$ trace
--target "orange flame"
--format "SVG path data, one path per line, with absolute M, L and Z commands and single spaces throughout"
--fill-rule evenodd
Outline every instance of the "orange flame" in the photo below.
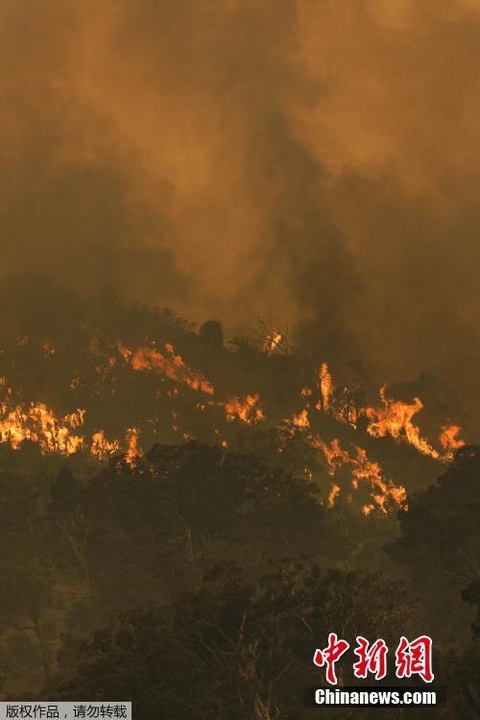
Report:
M 366 431 L 373 437 L 384 437 L 388 435 L 398 440 L 403 440 L 411 444 L 420 452 L 435 459 L 440 459 L 440 453 L 431 446 L 426 440 L 421 437 L 419 428 L 412 423 L 412 417 L 424 407 L 419 398 L 414 398 L 413 402 L 409 404 L 401 401 L 395 401 L 386 397 L 386 385 L 380 389 L 380 396 L 384 408 L 366 408 L 362 411 L 370 421 Z
M 465 445 L 465 441 L 457 437 L 461 430 L 460 425 L 450 425 L 448 426 L 442 426 L 442 431 L 439 437 L 439 441 L 443 450 L 447 452 L 454 452 Z
M 119 451 L 120 447 L 118 440 L 108 441 L 105 436 L 104 431 L 101 430 L 93 434 L 92 439 L 91 452 L 99 461 L 104 460 Z
M 293 416 L 291 422 L 295 427 L 300 428 L 310 428 L 310 423 L 308 415 L 308 409 L 306 408 L 299 413 Z
M 244 398 L 238 397 L 231 398 L 224 403 L 222 403 L 225 409 L 227 421 L 231 422 L 238 419 L 245 423 L 251 424 L 255 424 L 263 421 L 266 417 L 263 410 L 259 404 L 259 394 L 254 395 L 248 395 Z
M 330 446 L 317 436 L 313 436 L 312 439 L 312 446 L 321 449 L 327 461 L 329 475 L 334 475 L 337 467 L 345 463 L 353 462 L 352 460 L 346 451 L 340 447 L 340 442 L 337 438 L 332 440 Z
M 359 483 L 363 481 L 369 484 L 372 490 L 372 498 L 382 512 L 387 513 L 387 505 L 389 500 L 393 506 L 401 507 L 408 510 L 406 492 L 405 487 L 395 485 L 392 481 L 388 481 L 383 478 L 381 466 L 377 463 L 368 460 L 366 450 L 355 445 L 357 456 L 355 462 L 355 466 L 352 472 L 352 483 L 354 488 L 358 487 Z
M 8 444 L 13 450 L 19 450 L 23 441 L 29 441 L 38 445 L 42 454 L 57 453 L 64 455 L 70 455 L 79 451 L 89 449 L 92 455 L 101 461 L 120 450 L 120 444 L 117 440 L 109 441 L 102 430 L 93 434 L 91 444 L 85 441 L 84 437 L 74 432 L 84 424 L 85 410 L 79 409 L 62 417 L 56 417 L 53 411 L 43 403 L 31 403 L 27 405 L 11 406 L 5 401 L 0 404 L 0 443 Z M 7 387 L 7 396 L 11 396 L 11 389 Z
M 0 443 L 7 443 L 14 449 L 18 449 L 23 441 L 28 440 L 38 443 L 43 453 L 52 453 L 56 452 L 66 455 L 72 454 L 82 449 L 83 445 L 83 438 L 70 432 L 83 425 L 85 410 L 80 409 L 57 420 L 52 410 L 42 403 L 31 403 L 29 407 L 25 408 L 20 405 L 10 408 L 4 401 L 0 406 Z
M 126 435 L 126 440 L 128 447 L 124 460 L 132 469 L 137 466 L 139 461 L 143 455 L 143 452 L 139 446 L 139 429 L 134 427 L 128 429 Z
M 184 383 L 194 390 L 203 392 L 207 394 L 213 395 L 214 389 L 212 385 L 200 372 L 192 370 L 186 365 L 180 355 L 176 355 L 174 346 L 170 344 L 165 345 L 166 354 L 163 354 L 153 348 L 145 347 L 138 348 L 135 352 L 127 348 L 121 343 L 117 343 L 117 348 L 119 352 L 134 370 L 156 370 L 175 382 Z
M 358 412 L 351 401 L 348 388 L 344 388 L 334 395 L 335 388 L 333 383 L 333 379 L 327 363 L 323 363 L 318 372 L 318 383 L 320 394 L 320 399 L 316 406 L 316 409 L 330 415 L 339 422 L 347 423 L 356 428 L 358 416 Z
M 449 425 L 447 426 L 442 426 L 440 435 L 439 436 L 439 442 L 445 454 L 444 456 L 446 460 L 452 460 L 453 458 L 454 452 L 465 445 L 465 441 L 457 437 L 461 431 L 461 427 L 458 425 Z
M 283 335 L 275 330 L 268 334 L 263 343 L 263 351 L 267 353 L 267 354 L 272 352 L 279 347 L 283 340 Z
M 395 485 L 392 481 L 384 479 L 381 467 L 378 463 L 369 461 L 365 449 L 355 446 L 355 456 L 351 456 L 346 450 L 342 449 L 338 439 L 333 439 L 329 445 L 318 437 L 312 437 L 312 445 L 321 449 L 327 461 L 329 474 L 334 477 L 338 469 L 346 464 L 351 465 L 350 483 L 353 489 L 357 490 L 362 482 L 369 486 L 373 503 L 367 513 L 364 506 L 363 511 L 366 515 L 374 509 L 377 509 L 386 514 L 389 506 L 407 509 L 406 500 L 406 492 L 404 487 Z M 332 508 L 336 499 L 340 494 L 341 490 L 338 484 L 334 483 L 331 488 L 327 505 Z
M 333 389 L 333 381 L 327 363 L 323 363 L 320 368 L 318 377 L 321 400 L 321 406 L 317 408 L 323 410 L 323 412 L 328 413 L 330 408 L 330 402 Z
M 340 486 L 334 483 L 331 487 L 327 502 L 329 508 L 333 508 L 335 504 L 335 502 L 341 491 Z

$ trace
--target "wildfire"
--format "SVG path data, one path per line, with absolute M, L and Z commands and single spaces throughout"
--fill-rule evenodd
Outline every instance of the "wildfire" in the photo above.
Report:
M 386 384 L 380 390 L 380 398 L 383 406 L 379 408 L 369 407 L 357 409 L 352 403 L 350 391 L 346 388 L 333 394 L 334 389 L 332 377 L 327 364 L 323 362 L 319 371 L 319 387 L 321 399 L 316 405 L 316 409 L 332 416 L 338 421 L 350 424 L 353 428 L 357 427 L 358 416 L 364 416 L 369 420 L 366 433 L 375 438 L 390 436 L 396 440 L 405 442 L 415 447 L 419 452 L 436 460 L 447 462 L 452 460 L 454 451 L 463 446 L 465 442 L 457 437 L 461 430 L 460 426 L 456 425 L 443 426 L 439 438 L 439 442 L 444 454 L 435 449 L 421 434 L 419 427 L 413 423 L 412 419 L 424 406 L 421 400 L 416 396 L 411 403 L 391 399 L 386 396 Z M 302 397 L 308 395 L 308 388 L 304 388 L 301 392 Z
M 190 369 L 185 363 L 180 355 L 176 355 L 174 346 L 168 343 L 165 346 L 166 353 L 164 355 L 154 348 L 146 347 L 141 347 L 134 351 L 127 348 L 121 343 L 117 343 L 117 350 L 130 365 L 133 369 L 138 371 L 145 370 L 156 370 L 171 380 L 180 383 L 188 385 L 191 389 L 211 395 L 215 393 L 212 385 L 200 372 Z
M 389 436 L 398 441 L 410 444 L 423 454 L 443 462 L 451 462 L 454 452 L 465 444 L 458 436 L 461 430 L 459 425 L 443 426 L 438 440 L 443 453 L 432 446 L 421 434 L 419 427 L 411 420 L 424 406 L 419 397 L 408 403 L 387 398 L 385 385 L 380 391 L 381 407 L 358 408 L 354 406 L 351 392 L 346 388 L 334 390 L 333 379 L 326 362 L 318 370 L 318 386 L 320 399 L 315 406 L 316 410 L 329 415 L 339 422 L 346 423 L 356 430 L 358 418 L 363 415 L 369 421 L 366 430 L 370 436 L 379 438 Z M 304 438 L 311 446 L 321 451 L 327 463 L 327 471 L 333 480 L 328 498 L 328 507 L 333 507 L 344 487 L 336 478 L 341 467 L 349 467 L 350 487 L 355 490 L 368 485 L 371 501 L 363 506 L 362 511 L 366 516 L 376 509 L 384 513 L 394 508 L 408 509 L 406 492 L 405 488 L 384 477 L 382 467 L 377 463 L 369 460 L 365 449 L 355 445 L 353 454 L 343 448 L 337 438 L 328 443 L 312 431 L 308 404 L 306 408 L 282 423 L 291 437 L 300 430 L 307 431 Z M 301 397 L 310 398 L 314 392 L 308 386 L 299 391 Z
M 346 450 L 338 438 L 326 442 L 314 429 L 318 421 L 318 427 L 333 427 L 330 419 L 350 426 L 348 433 L 358 430 L 358 417 L 365 417 L 367 434 L 374 438 L 391 437 L 396 441 L 410 444 L 423 454 L 435 460 L 450 462 L 456 450 L 464 445 L 458 425 L 446 425 L 441 428 L 438 449 L 423 437 L 413 418 L 424 406 L 417 396 L 410 403 L 388 398 L 386 385 L 380 391 L 380 407 L 361 407 L 348 387 L 335 387 L 329 366 L 325 361 L 319 367 L 314 381 L 298 391 L 303 399 L 303 408 L 275 426 L 278 452 L 283 452 L 287 443 L 296 436 L 300 442 L 295 444 L 295 448 L 310 446 L 305 458 L 316 454 L 324 460 L 330 483 L 326 504 L 332 509 L 341 497 L 351 502 L 355 490 L 362 494 L 362 511 L 366 516 L 375 511 L 385 513 L 396 508 L 407 508 L 406 488 L 385 477 L 381 466 L 368 458 L 366 450 L 352 442 Z M 153 397 L 168 405 L 172 430 L 186 441 L 203 437 L 200 421 L 192 430 L 184 429 L 182 420 L 184 406 L 191 394 L 185 392 L 185 386 L 200 393 L 191 406 L 206 420 L 203 425 L 222 447 L 227 448 L 232 441 L 225 438 L 225 425 L 214 430 L 209 418 L 211 412 L 218 418 L 219 408 L 229 424 L 237 421 L 249 425 L 256 425 L 266 420 L 267 416 L 259 393 L 215 398 L 214 385 L 199 371 L 192 369 L 170 343 L 166 343 L 161 351 L 153 344 L 132 349 L 119 342 L 115 343 L 116 353 L 106 353 L 95 336 L 89 342 L 91 365 L 102 379 L 108 380 L 108 388 L 119 393 L 121 388 L 113 374 L 121 366 L 135 372 L 151 372 L 159 377 L 158 385 L 152 388 Z M 97 429 L 90 438 L 82 431 L 86 410 L 78 409 L 69 414 L 56 416 L 53 410 L 41 402 L 27 404 L 12 400 L 13 393 L 2 374 L 0 384 L 4 401 L 0 403 L 0 441 L 18 450 L 25 439 L 37 443 L 42 453 L 57 453 L 68 455 L 83 450 L 102 462 L 120 451 L 125 453 L 121 461 L 133 468 L 138 466 L 143 454 L 139 441 L 140 428 L 128 427 L 124 440 L 109 439 L 103 430 Z M 73 368 L 67 382 L 71 390 L 88 390 L 91 374 L 83 365 L 81 369 Z M 262 349 L 267 355 L 284 346 L 285 338 L 280 332 L 274 331 L 267 334 Z M 145 423 L 154 435 L 161 431 L 159 416 L 145 418 Z M 40 343 L 46 357 L 55 354 L 55 348 L 46 340 Z M 96 376 L 93 395 L 101 393 L 103 385 Z M 30 341 L 25 337 L 18 340 L 18 345 L 26 345 Z M 305 469 L 306 475 L 312 477 L 313 466 Z M 164 378 L 173 383 L 163 383 Z

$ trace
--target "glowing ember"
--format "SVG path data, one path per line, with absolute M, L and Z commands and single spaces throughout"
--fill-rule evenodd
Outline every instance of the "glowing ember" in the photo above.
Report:
M 41 345 L 41 346 L 44 351 L 46 355 L 53 355 L 55 352 L 55 348 L 48 341 L 44 341 Z

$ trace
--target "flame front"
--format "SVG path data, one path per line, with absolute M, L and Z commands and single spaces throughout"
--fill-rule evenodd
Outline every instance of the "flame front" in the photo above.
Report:
M 37 444 L 43 454 L 56 453 L 64 455 L 71 455 L 82 450 L 87 450 L 95 457 L 100 460 L 106 459 L 120 449 L 120 444 L 117 440 L 109 441 L 102 430 L 93 434 L 91 442 L 87 442 L 84 436 L 75 432 L 84 425 L 85 409 L 79 409 L 74 412 L 58 417 L 45 403 L 31 403 L 27 405 L 21 405 L 9 406 L 8 402 L 4 401 L 0 405 L 0 443 L 8 444 L 13 450 L 19 450 L 23 441 L 29 441 Z
M 37 443 L 43 453 L 58 453 L 66 455 L 72 454 L 82 449 L 84 445 L 84 441 L 82 437 L 71 432 L 83 425 L 85 410 L 80 409 L 61 418 L 56 418 L 52 410 L 42 403 L 36 404 L 32 403 L 26 408 L 19 405 L 10 408 L 7 403 L 0 403 L 0 442 L 7 443 L 14 449 L 18 449 L 23 441 L 27 440 Z
M 211 395 L 215 393 L 212 385 L 200 372 L 192 370 L 186 365 L 180 355 L 176 355 L 174 346 L 168 343 L 165 345 L 166 355 L 153 348 L 143 347 L 133 351 L 125 347 L 122 343 L 118 343 L 117 346 L 118 351 L 134 370 L 156 370 L 172 381 L 188 385 L 191 389 Z
M 355 405 L 354 394 L 346 387 L 335 387 L 329 365 L 325 362 L 317 369 L 316 382 L 297 390 L 305 406 L 285 420 L 270 424 L 278 452 L 282 452 L 290 441 L 294 450 L 307 451 L 301 461 L 302 467 L 314 449 L 312 465 L 303 471 L 312 478 L 318 465 L 315 457 L 323 458 L 330 484 L 325 493 L 327 506 L 331 508 L 343 498 L 349 503 L 354 497 L 353 490 L 367 495 L 361 511 L 367 516 L 375 511 L 385 514 L 391 509 L 407 508 L 406 488 L 385 477 L 381 466 L 368 458 L 366 450 L 349 440 L 348 450 L 337 437 L 326 442 L 317 431 L 318 427 L 328 428 L 329 434 L 334 426 L 331 420 L 350 426 L 345 435 L 360 434 L 358 419 L 364 417 L 367 421 L 365 432 L 373 438 L 391 437 L 396 441 L 410 444 L 423 454 L 435 460 L 450 462 L 455 451 L 464 445 L 458 424 L 441 427 L 438 450 L 423 437 L 413 418 L 424 407 L 419 397 L 408 403 L 388 398 L 385 385 L 380 391 L 381 407 L 363 407 Z M 227 423 L 239 422 L 251 426 L 264 422 L 268 418 L 259 393 L 215 398 L 214 386 L 202 373 L 189 367 L 171 343 L 165 343 L 162 353 L 154 346 L 141 346 L 133 350 L 117 340 L 113 345 L 118 355 L 101 349 L 97 337 L 92 337 L 89 346 L 96 377 L 91 396 L 101 395 L 104 387 L 118 396 L 121 387 L 115 373 L 125 364 L 132 372 L 151 372 L 151 399 L 170 404 L 167 409 L 171 419 L 167 427 L 185 440 L 204 438 L 203 427 L 224 447 L 235 447 L 224 426 L 216 427 L 219 410 Z M 68 455 L 84 450 L 101 462 L 123 450 L 125 454 L 120 462 L 136 468 L 143 455 L 139 442 L 140 428 L 130 427 L 125 431 L 124 440 L 108 439 L 103 429 L 96 429 L 90 438 L 79 429 L 84 428 L 85 409 L 78 409 L 69 414 L 57 415 L 44 402 L 12 403 L 13 392 L 2 374 L 0 384 L 5 399 L 0 405 L 0 441 L 18 450 L 25 440 L 35 442 L 43 453 L 57 453 Z M 191 404 L 191 409 L 203 416 L 201 422 L 190 428 L 184 426 L 182 409 L 192 398 L 181 386 L 204 394 Z M 83 367 L 69 374 L 68 386 L 80 396 L 88 392 L 89 370 Z M 153 405 L 152 417 L 146 417 L 141 431 L 159 437 L 164 414 Z M 265 341 L 263 350 L 268 354 L 274 351 L 285 339 L 275 331 Z M 61 354 L 46 340 L 40 347 L 50 364 Z M 20 338 L 19 346 L 28 345 L 28 338 Z M 164 379 L 172 382 L 164 385 Z

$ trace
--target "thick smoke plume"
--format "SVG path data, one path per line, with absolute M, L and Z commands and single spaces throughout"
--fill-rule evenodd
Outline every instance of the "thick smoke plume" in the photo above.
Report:
M 479 143 L 477 126 L 480 92 L 476 80 L 480 39 L 480 7 L 475 0 L 415 3 L 411 0 L 365 0 L 353 3 L 340 0 L 202 0 L 72 1 L 52 0 L 5 2 L 0 9 L 0 69 L 2 142 L 0 212 L 3 274 L 32 270 L 88 293 L 110 285 L 131 299 L 170 307 L 197 321 L 220 316 L 232 331 L 257 315 L 279 327 L 292 327 L 298 342 L 327 357 L 364 357 L 378 362 L 386 379 L 427 371 L 441 373 L 471 391 L 480 390 L 475 372 L 480 354 L 477 320 L 479 313 Z

